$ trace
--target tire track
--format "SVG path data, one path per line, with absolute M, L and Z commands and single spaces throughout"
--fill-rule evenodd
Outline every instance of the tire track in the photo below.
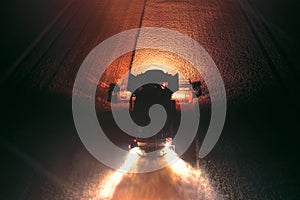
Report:
M 0 83 L 6 82 L 5 81 L 16 69 L 30 54 L 43 39 L 51 30 L 65 14 L 70 8 L 73 4 L 74 4 L 75 0 L 72 0 L 66 3 L 66 4 L 59 12 L 54 18 L 40 33 L 36 38 L 25 50 L 11 66 L 0 79 Z
M 143 2 L 143 6 L 141 15 L 140 20 L 139 27 L 138 27 L 139 29 L 137 33 L 136 38 L 134 45 L 134 49 L 132 53 L 132 56 L 129 67 L 129 71 L 131 71 L 133 63 L 135 58 L 136 50 L 135 50 L 137 46 L 139 37 L 140 35 L 140 28 L 142 28 L 143 21 L 145 13 L 145 11 L 147 0 L 144 0 Z
M 85 24 L 76 37 L 76 38 L 69 49 L 66 52 L 59 63 L 56 67 L 56 68 L 53 73 L 45 84 L 42 85 L 42 89 L 43 91 L 48 89 L 51 83 L 52 83 L 54 79 L 57 75 L 59 71 L 63 66 L 63 64 L 65 60 L 70 53 L 75 48 L 77 43 L 78 43 L 78 39 L 81 38 L 81 37 L 88 26 L 91 22 L 91 19 L 94 15 L 91 14 L 85 22 L 84 24 Z
M 62 34 L 68 27 L 71 23 L 73 19 L 79 11 L 80 7 L 78 8 L 74 8 L 75 10 L 72 14 L 71 12 L 69 18 L 67 15 L 70 13 L 66 13 L 59 19 L 62 19 L 67 18 L 66 23 L 62 25 L 62 30 L 58 31 L 60 32 L 52 37 L 55 37 L 49 41 L 47 41 L 51 31 L 55 32 L 56 30 L 57 32 L 56 27 L 52 27 L 52 30 L 49 31 L 47 35 L 46 35 L 41 39 L 39 43 L 43 42 L 44 40 L 46 43 L 46 48 L 40 47 L 37 46 L 43 46 L 43 44 L 37 45 L 35 48 L 37 52 L 41 54 L 37 56 L 36 56 L 35 52 L 33 52 L 34 48 L 32 51 L 27 57 L 27 58 L 22 61 L 18 66 L 19 71 L 17 71 L 12 75 L 10 81 L 9 79 L 9 83 L 13 86 L 11 87 L 19 88 L 21 84 L 23 87 L 23 81 L 28 82 L 32 78 L 32 74 L 36 71 L 39 65 L 45 58 L 47 54 L 57 41 L 62 35 Z M 40 52 L 37 48 L 41 48 Z M 77 6 L 73 4 L 72 6 Z
M 276 38 L 266 20 L 263 15 L 259 13 L 257 8 L 252 4 L 251 4 L 249 0 L 247 0 L 248 4 L 253 8 L 251 9 L 256 11 L 255 12 L 259 21 L 260 21 L 263 27 L 266 31 L 266 32 L 269 36 L 277 50 L 280 55 L 281 55 L 283 62 L 285 62 L 286 67 L 287 67 L 292 71 L 291 76 L 293 76 L 294 79 L 297 80 L 299 79 L 299 75 L 294 65 L 290 59 L 287 53 L 279 42 Z
M 49 90 L 56 92 L 60 92 L 69 94 L 72 90 L 77 71 L 81 63 L 91 50 L 101 42 L 112 35 L 128 29 L 137 28 L 140 26 L 144 5 L 139 4 L 135 1 L 130 1 L 126 3 L 114 2 L 103 2 L 100 4 L 96 2 L 96 6 L 99 11 L 86 28 L 73 48 L 65 58 L 63 62 L 65 66 L 60 68 L 47 86 Z M 123 74 L 128 71 L 130 62 L 132 58 L 130 51 L 128 55 L 122 56 L 114 62 L 111 65 L 107 70 L 106 74 L 101 80 L 102 82 L 109 83 Z M 98 80 L 98 76 L 96 80 L 91 80 L 93 83 Z M 132 49 L 136 45 L 132 42 Z M 114 13 L 115 9 L 117 12 Z M 67 76 L 67 78 L 62 78 Z
M 73 22 L 77 22 L 76 18 L 78 13 L 81 9 L 81 7 L 79 7 L 72 16 L 65 27 L 62 29 L 55 39 L 47 49 L 42 56 L 35 65 L 34 69 L 30 72 L 28 78 L 28 82 L 33 82 L 33 87 L 38 87 L 38 88 L 43 90 L 43 86 L 47 80 L 50 74 L 54 71 L 57 66 L 54 61 L 62 62 L 64 55 L 60 56 L 62 54 L 60 53 L 59 52 L 60 48 L 58 48 L 60 44 L 64 44 L 60 41 L 68 41 L 64 39 L 64 37 L 69 30 L 73 28 L 73 23 L 75 27 L 79 24 L 77 24 Z M 69 51 L 67 46 L 65 46 L 62 51 L 63 55 L 64 53 Z M 46 62 L 50 59 L 50 60 L 53 64 L 53 65 Z M 68 39 L 72 38 L 71 34 Z M 53 57 L 53 56 L 57 54 L 57 57 Z M 76 40 L 76 36 L 75 35 L 74 40 Z M 43 71 L 46 70 L 46 73 Z M 54 51 L 58 51 L 58 53 L 56 52 Z M 43 66 L 46 65 L 45 67 Z
M 296 89 L 298 88 L 293 88 L 289 87 L 289 85 L 293 87 L 297 85 L 297 82 L 295 82 L 294 78 L 296 78 L 296 74 L 294 72 L 292 76 L 290 71 L 283 71 L 284 67 L 286 67 L 290 70 L 292 69 L 288 66 L 286 59 L 282 60 L 282 51 L 279 50 L 280 47 L 275 44 L 275 38 L 272 38 L 269 31 L 262 25 L 256 20 L 254 20 L 255 14 L 253 10 L 250 12 L 246 11 L 250 9 L 251 8 L 247 8 L 251 5 L 246 5 L 240 0 L 238 0 L 238 4 L 243 15 L 245 19 L 248 24 L 251 31 L 256 41 L 271 70 L 278 82 L 282 90 L 288 92 L 291 96 L 294 92 L 294 89 L 298 90 Z M 274 60 L 274 56 L 270 55 L 270 50 L 274 51 L 274 47 L 270 47 L 272 48 L 271 50 L 267 48 L 265 43 L 260 33 L 260 31 L 264 32 L 265 31 L 271 39 L 271 43 L 268 43 L 268 45 L 273 44 L 277 50 L 280 52 L 275 52 L 275 56 L 276 54 L 281 57 L 280 58 L 277 62 Z M 294 77 L 292 78 L 294 79 L 290 79 L 290 76 Z M 279 67 L 282 69 L 280 71 Z M 276 63 L 280 63 L 280 67 L 279 64 Z

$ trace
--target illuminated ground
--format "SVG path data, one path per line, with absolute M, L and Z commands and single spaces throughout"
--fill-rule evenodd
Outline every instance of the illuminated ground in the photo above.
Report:
M 127 199 L 136 199 L 136 198 L 148 200 L 155 199 L 215 199 L 218 197 L 216 192 L 212 187 L 204 171 L 200 169 L 197 170 L 192 168 L 189 164 L 178 158 L 174 151 L 169 150 L 164 157 L 159 157 L 154 160 L 149 160 L 145 157 L 141 157 L 135 154 L 129 155 L 120 169 L 127 171 L 135 167 L 141 167 L 146 164 L 148 165 L 154 162 L 163 162 L 170 165 L 161 170 L 144 174 L 124 174 L 117 171 L 108 173 L 105 178 L 101 180 L 99 184 L 90 185 L 89 190 L 84 193 L 82 199 Z M 172 161 L 171 165 L 168 163 Z

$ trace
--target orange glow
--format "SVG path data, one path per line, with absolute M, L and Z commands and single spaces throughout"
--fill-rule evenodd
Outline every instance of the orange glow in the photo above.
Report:
M 204 170 L 202 169 L 195 169 L 183 160 L 179 158 L 175 152 L 166 146 L 163 151 L 167 152 L 162 157 L 153 158 L 152 162 L 162 162 L 168 164 L 166 168 L 153 172 L 140 174 L 124 173 L 117 171 L 110 173 L 104 177 L 100 175 L 90 182 L 93 183 L 88 185 L 81 198 L 81 200 L 118 200 L 116 199 L 129 200 L 141 199 L 146 200 L 161 200 L 170 199 L 174 200 L 189 199 L 206 199 L 208 200 L 219 199 L 217 193 L 211 185 L 209 180 Z M 145 164 L 150 164 L 148 159 L 138 156 L 139 148 L 133 148 L 130 152 L 126 160 L 120 169 L 124 172 L 137 167 L 145 166 Z
M 154 49 L 142 49 L 136 51 L 135 56 L 134 63 L 133 61 L 132 71 L 135 71 L 135 67 L 139 67 L 141 70 L 140 66 L 152 66 L 146 70 L 155 69 L 156 67 L 154 66 L 159 66 L 159 69 L 164 71 L 166 73 L 173 74 L 178 73 L 184 77 L 185 78 L 190 78 L 192 81 L 201 79 L 201 77 L 199 73 L 195 69 L 193 65 L 179 56 L 170 52 L 162 51 Z M 141 71 L 135 73 L 141 74 Z M 166 67 L 163 66 L 168 66 Z
M 135 167 L 139 158 L 137 151 L 139 151 L 139 149 L 137 148 L 132 148 L 129 153 L 125 161 L 121 167 L 120 166 L 120 171 L 116 171 L 113 173 L 107 176 L 104 183 L 103 183 L 99 193 L 97 199 L 111 199 L 115 191 L 117 185 L 119 184 L 123 177 L 124 173 L 128 172 L 129 171 Z
M 171 99 L 174 100 L 178 100 L 178 101 L 191 103 L 192 101 L 193 95 L 191 91 L 185 90 L 178 90 L 180 91 L 175 91 L 177 92 L 173 93 Z
M 123 90 L 121 91 L 117 94 L 119 102 L 120 101 L 129 101 L 132 94 L 131 92 L 126 90 Z
M 191 184 L 198 184 L 198 196 L 200 192 L 201 193 L 204 194 L 205 198 L 203 199 L 218 199 L 216 193 L 212 187 L 207 176 L 205 174 L 201 169 L 196 169 L 180 158 L 179 158 L 175 152 L 168 148 L 165 148 L 166 153 L 165 158 L 167 163 L 168 162 L 169 163 L 169 167 L 174 174 L 176 178 L 174 179 L 176 179 L 180 178 L 181 182 L 188 185 Z

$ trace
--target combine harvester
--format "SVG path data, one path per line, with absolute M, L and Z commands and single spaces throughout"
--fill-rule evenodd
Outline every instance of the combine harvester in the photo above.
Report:
M 137 75 L 129 74 L 127 85 L 119 85 L 112 83 L 109 87 L 108 96 L 107 100 L 116 106 L 123 107 L 130 110 L 131 115 L 141 126 L 149 124 L 149 120 L 146 116 L 151 106 L 155 104 L 160 104 L 165 108 L 168 117 L 164 128 L 154 136 L 146 138 L 142 138 L 143 134 L 141 130 L 138 130 L 136 136 L 131 138 L 128 146 L 130 150 L 131 148 L 140 148 L 139 155 L 145 156 L 150 152 L 157 150 L 161 150 L 159 154 L 161 156 L 165 155 L 165 147 L 175 151 L 175 145 L 173 139 L 175 126 L 174 119 L 177 111 L 184 112 L 180 109 L 180 105 L 185 104 L 185 108 L 188 108 L 188 111 L 194 109 L 194 106 L 198 106 L 198 97 L 202 95 L 201 81 L 193 82 L 189 80 L 179 79 L 178 73 L 174 74 L 174 75 L 166 73 L 160 70 L 149 70 Z M 153 83 L 142 85 L 143 81 L 147 77 L 153 77 Z

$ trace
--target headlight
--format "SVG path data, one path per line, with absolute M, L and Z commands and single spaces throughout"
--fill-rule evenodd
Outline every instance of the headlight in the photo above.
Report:
M 191 103 L 192 101 L 193 95 L 191 91 L 187 90 L 179 90 L 172 94 L 171 100 L 176 100 L 182 102 L 186 102 Z
M 117 97 L 118 95 L 118 100 L 121 101 L 129 101 L 131 97 L 132 93 L 130 91 L 124 90 L 119 92 L 118 91 Z

